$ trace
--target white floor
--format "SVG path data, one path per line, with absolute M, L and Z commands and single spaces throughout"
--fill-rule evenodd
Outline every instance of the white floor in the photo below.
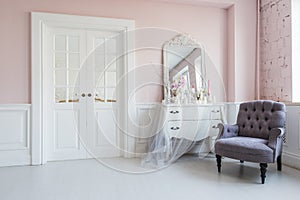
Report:
M 215 158 L 212 157 L 201 160 L 193 156 L 185 156 L 169 167 L 152 173 L 142 173 L 144 170 L 140 168 L 138 159 L 105 159 L 104 163 L 114 167 L 108 167 L 94 160 L 84 160 L 57 162 L 50 162 L 45 165 L 41 166 L 5 167 L 0 168 L 0 200 L 92 200 L 96 199 L 105 200 L 174 200 L 212 200 L 216 199 L 229 200 L 243 200 L 254 199 L 256 200 L 299 199 L 300 191 L 300 171 L 284 166 L 282 172 L 277 172 L 275 164 L 269 165 L 268 169 L 266 182 L 264 185 L 260 184 L 260 174 L 258 164 L 248 163 L 240 164 L 239 161 L 231 160 L 227 159 L 223 160 L 222 170 L 221 175 L 217 173 Z M 141 172 L 135 174 L 127 172 Z M 111 168 L 117 168 L 117 170 Z

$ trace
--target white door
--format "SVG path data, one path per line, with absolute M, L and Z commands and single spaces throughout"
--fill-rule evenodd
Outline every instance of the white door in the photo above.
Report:
M 87 139 L 88 148 L 89 152 L 89 156 L 96 157 L 107 157 L 118 156 L 120 155 L 119 122 L 120 122 L 119 115 L 119 106 L 118 102 L 122 99 L 118 92 L 117 81 L 120 80 L 123 73 L 122 65 L 124 61 L 120 55 L 122 55 L 123 49 L 121 34 L 111 31 L 95 31 L 89 30 L 87 33 L 87 50 L 89 54 L 87 64 L 87 75 L 89 78 L 87 82 L 87 87 L 89 92 L 88 95 L 92 95 L 93 98 L 88 98 L 88 112 L 87 121 L 88 133 L 90 134 Z
M 44 86 L 48 89 L 44 92 L 51 95 L 46 95 L 44 112 L 45 126 L 45 140 L 48 145 L 47 160 L 56 160 L 81 159 L 95 157 L 111 157 L 120 155 L 118 131 L 118 102 L 122 100 L 118 94 L 117 80 L 122 75 L 121 66 L 123 61 L 120 59 L 116 59 L 117 55 L 122 49 L 122 41 L 115 38 L 109 39 L 112 35 L 116 35 L 116 32 L 90 30 L 80 29 L 69 29 L 57 27 L 52 27 L 46 26 L 44 32 L 45 37 L 44 40 Z

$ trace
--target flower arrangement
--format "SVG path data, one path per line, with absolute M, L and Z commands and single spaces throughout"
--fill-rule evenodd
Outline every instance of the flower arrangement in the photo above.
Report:
M 207 83 L 205 83 L 204 87 L 201 87 L 196 93 L 196 97 L 198 101 L 204 102 L 211 101 L 210 97 L 211 98 L 210 84 L 210 80 L 208 80 Z
M 167 95 L 168 102 L 184 104 L 187 103 L 193 103 L 197 102 L 202 103 L 212 102 L 215 101 L 211 95 L 210 86 L 210 80 L 203 82 L 202 87 L 196 88 L 195 85 L 189 85 L 188 77 L 185 75 L 181 75 L 174 79 L 172 83 L 168 82 L 166 88 L 168 92 Z
M 172 84 L 171 82 L 171 92 L 173 97 L 176 97 L 177 95 L 180 91 L 181 90 L 184 88 L 185 84 L 186 81 L 184 76 L 180 76 L 179 78 L 174 80 Z

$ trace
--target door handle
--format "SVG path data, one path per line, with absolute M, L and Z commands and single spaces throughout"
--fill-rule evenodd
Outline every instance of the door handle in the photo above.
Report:
M 177 127 L 171 127 L 171 130 L 179 130 L 181 128 Z

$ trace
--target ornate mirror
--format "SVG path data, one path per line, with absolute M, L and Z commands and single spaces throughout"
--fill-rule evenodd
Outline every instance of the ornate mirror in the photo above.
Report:
M 205 51 L 203 47 L 197 42 L 188 35 L 182 34 L 176 36 L 172 39 L 164 44 L 163 49 L 164 78 L 164 84 L 165 88 L 164 93 L 164 99 L 166 100 L 177 95 L 171 90 L 175 87 L 182 87 L 181 89 L 184 91 L 202 91 L 207 89 L 206 73 L 205 60 Z

